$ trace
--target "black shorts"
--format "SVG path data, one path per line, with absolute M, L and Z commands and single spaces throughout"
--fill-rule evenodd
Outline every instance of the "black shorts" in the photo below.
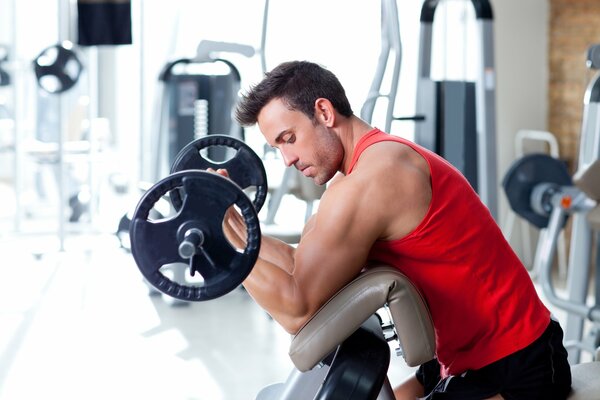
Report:
M 571 373 L 567 358 L 567 352 L 563 345 L 563 332 L 558 322 L 551 320 L 550 324 L 543 334 L 529 346 L 478 370 L 468 371 L 462 374 L 441 379 L 439 363 L 434 359 L 420 366 L 416 373 L 417 379 L 425 386 L 426 400 L 482 400 L 500 394 L 505 400 L 533 400 L 537 399 L 552 400 L 562 400 L 566 399 L 571 389 Z

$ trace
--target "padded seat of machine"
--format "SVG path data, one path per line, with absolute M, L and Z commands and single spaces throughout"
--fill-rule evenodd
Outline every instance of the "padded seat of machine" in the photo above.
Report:
M 289 351 L 289 356 L 298 370 L 307 371 L 313 368 L 354 332 L 379 309 L 387 304 L 396 330 L 405 361 L 410 366 L 416 366 L 431 360 L 435 353 L 435 338 L 433 324 L 426 303 L 412 283 L 395 268 L 379 264 L 370 267 L 337 293 L 313 315 L 309 321 L 294 335 Z
M 600 362 L 590 362 L 576 365 L 571 368 L 572 374 L 572 384 L 573 392 L 568 398 L 568 400 L 596 400 L 600 399 Z

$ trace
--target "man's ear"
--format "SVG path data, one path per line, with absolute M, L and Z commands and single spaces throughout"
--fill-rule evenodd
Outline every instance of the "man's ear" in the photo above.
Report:
M 323 124 L 328 127 L 333 127 L 335 123 L 336 114 L 335 113 L 335 109 L 329 100 L 325 98 L 318 98 L 315 102 L 315 117 L 317 121 Z

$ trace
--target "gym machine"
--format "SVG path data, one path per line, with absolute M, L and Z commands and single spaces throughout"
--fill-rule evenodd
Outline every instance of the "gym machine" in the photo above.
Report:
M 402 45 L 400 35 L 399 18 L 396 0 L 381 0 L 381 46 L 375 73 L 367 98 L 362 106 L 360 115 L 362 119 L 371 124 L 377 101 L 381 98 L 387 99 L 387 104 L 385 117 L 384 132 L 391 132 L 391 121 L 403 118 L 394 118 L 393 114 L 400 73 L 402 54 Z M 392 59 L 393 67 L 389 91 L 386 95 L 382 93 L 382 85 L 391 52 L 394 56 Z
M 572 179 L 562 161 L 543 154 L 532 154 L 515 161 L 506 174 L 502 184 L 512 209 L 519 215 L 542 230 L 534 262 L 534 270 L 540 271 L 542 288 L 549 301 L 567 312 L 567 320 L 565 328 L 565 345 L 569 350 L 569 361 L 573 364 L 579 362 L 581 350 L 593 353 L 600 344 L 600 234 L 600 191 L 600 131 L 598 123 L 600 119 L 600 72 L 597 72 L 586 88 L 577 169 Z M 552 287 L 551 270 L 559 234 L 565 226 L 567 217 L 572 217 L 572 225 L 567 280 L 567 298 L 556 295 Z M 600 70 L 600 45 L 594 45 L 588 51 L 587 66 L 592 69 Z M 595 276 L 591 306 L 588 297 L 589 278 Z M 588 334 L 584 336 L 584 321 L 591 325 Z M 596 259 L 592 260 L 592 254 L 596 254 Z
M 493 15 L 491 5 L 488 0 L 471 0 L 477 21 L 478 37 L 477 67 L 478 75 L 474 82 L 462 81 L 434 81 L 431 77 L 433 26 L 434 17 L 441 0 L 425 0 L 422 5 L 419 50 L 415 116 L 394 116 L 393 113 L 400 72 L 402 53 L 397 6 L 395 1 L 382 0 L 382 14 L 381 49 L 376 70 L 367 99 L 361 110 L 361 118 L 368 122 L 372 120 L 376 101 L 380 98 L 386 98 L 385 131 L 390 133 L 392 121 L 415 121 L 415 143 L 439 154 L 460 170 L 477 192 L 492 214 L 497 220 L 497 193 L 495 133 L 495 75 L 493 53 Z M 393 52 L 389 93 L 383 94 L 381 88 L 390 56 Z
M 491 4 L 486 0 L 471 0 L 477 21 L 478 39 L 478 49 L 476 61 L 478 76 L 474 82 L 460 81 L 434 81 L 431 76 L 433 25 L 435 12 L 440 0 L 425 0 L 422 6 L 417 85 L 416 115 L 421 118 L 415 125 L 415 142 L 441 155 L 462 172 L 477 192 L 496 220 L 498 216 L 497 211 L 497 200 L 495 110 L 495 79 L 493 37 L 493 16 Z
M 435 335 L 432 321 L 423 298 L 409 280 L 395 268 L 375 263 L 337 293 L 293 336 L 288 353 L 295 367 L 286 382 L 269 386 L 260 391 L 256 400 L 336 399 L 373 400 L 395 400 L 387 374 L 390 348 L 384 341 L 398 341 L 397 355 L 402 356 L 408 366 L 417 366 L 432 359 L 435 355 Z M 567 400 L 588 400 L 600 398 L 600 361 L 572 366 L 573 390 Z M 372 316 L 382 310 L 389 312 L 390 322 Z M 370 332 L 373 336 L 367 340 L 365 332 Z
M 154 164 L 157 169 L 154 174 L 154 180 L 166 175 L 165 165 L 170 165 L 180 150 L 188 143 L 198 138 L 218 132 L 226 133 L 239 139 L 244 139 L 243 130 L 231 117 L 232 110 L 237 101 L 241 79 L 240 74 L 234 64 L 224 58 L 213 58 L 210 54 L 218 52 L 238 53 L 251 58 L 255 51 L 251 46 L 223 42 L 203 41 L 198 45 L 196 57 L 192 58 L 181 58 L 166 64 L 159 75 L 159 81 L 163 87 L 161 95 L 158 127 L 159 131 L 155 136 L 154 154 L 158 157 Z M 226 156 L 222 149 L 211 149 L 210 156 L 215 160 L 224 160 Z
M 131 223 L 132 254 L 141 273 L 157 289 L 179 300 L 206 301 L 225 295 L 237 287 L 251 271 L 259 253 L 261 233 L 256 210 L 261 206 L 267 191 L 264 170 L 259 157 L 244 143 L 229 136 L 212 135 L 191 143 L 177 158 L 170 175 L 153 185 L 140 199 Z M 295 367 L 285 382 L 269 385 L 258 393 L 256 400 L 300 400 L 307 399 L 330 400 L 394 400 L 393 390 L 387 375 L 390 358 L 389 342 L 398 341 L 397 355 L 402 355 L 408 366 L 417 366 L 435 357 L 435 333 L 431 317 L 423 298 L 409 280 L 395 268 L 374 263 L 337 293 L 292 337 L 289 354 Z M 573 366 L 573 400 L 597 399 L 600 394 L 600 361 Z M 245 248 L 237 249 L 228 242 L 222 227 L 226 212 L 232 205 L 237 207 L 246 223 L 247 243 Z M 221 167 L 229 171 L 231 180 L 203 170 L 217 166 L 199 152 L 207 146 L 231 146 L 237 155 Z M 175 213 L 163 219 L 152 219 L 149 212 L 161 199 L 168 199 Z M 188 279 L 184 282 L 170 279 L 163 266 L 177 264 L 185 268 Z M 254 187 L 254 195 L 247 194 Z

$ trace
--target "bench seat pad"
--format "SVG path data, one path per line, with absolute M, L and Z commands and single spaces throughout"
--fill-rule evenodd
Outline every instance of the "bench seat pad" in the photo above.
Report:
M 377 311 L 386 304 L 389 308 L 407 366 L 417 366 L 432 359 L 435 354 L 435 337 L 433 325 L 426 303 L 412 283 L 395 268 L 379 264 L 370 266 L 355 279 L 343 288 L 316 312 L 311 318 L 293 337 L 289 351 L 289 355 L 296 368 L 301 371 L 308 371 L 321 361 Z

